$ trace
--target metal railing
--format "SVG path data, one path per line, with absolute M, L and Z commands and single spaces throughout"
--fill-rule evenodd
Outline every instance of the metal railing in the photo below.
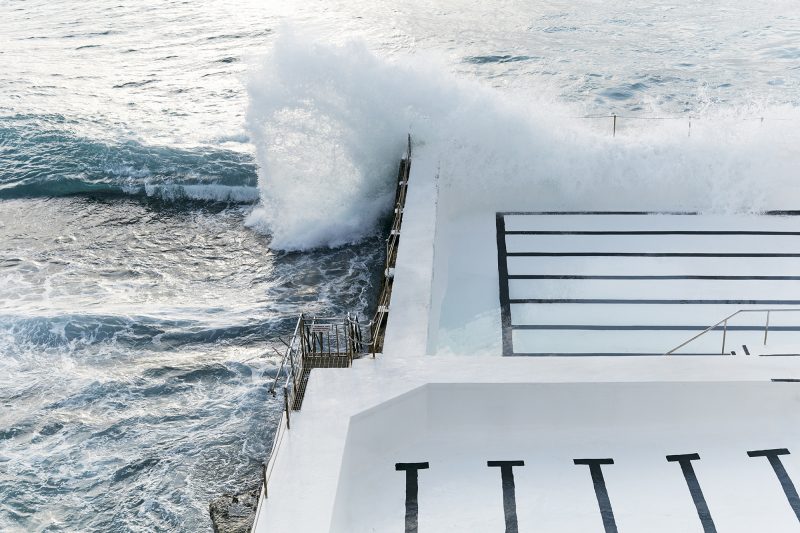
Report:
M 665 353 L 664 355 L 671 355 L 678 350 L 684 347 L 690 343 L 712 331 L 722 326 L 723 330 L 723 335 L 720 355 L 725 355 L 725 347 L 727 338 L 728 326 L 728 321 L 741 314 L 750 313 L 766 313 L 766 318 L 764 328 L 764 338 L 763 345 L 767 344 L 769 330 L 770 316 L 773 313 L 783 313 L 800 312 L 800 309 L 792 308 L 782 308 L 778 309 L 741 309 L 728 316 L 697 334 L 686 341 Z
M 286 348 L 279 367 L 269 391 L 274 397 L 276 388 L 283 372 L 285 371 L 285 375 L 284 396 L 286 405 L 294 405 L 296 391 L 299 385 L 299 381 L 302 377 L 303 367 L 304 363 L 303 352 L 302 332 L 305 317 L 302 313 L 297 322 L 293 333 L 288 343 L 284 341 Z M 287 424 L 289 423 L 288 414 L 288 410 L 286 410 L 287 420 Z
M 411 136 L 408 134 L 406 154 L 401 162 L 398 174 L 398 181 L 394 207 L 394 215 L 390 231 L 386 243 L 386 255 L 382 286 L 378 299 L 377 307 L 374 317 L 368 324 L 371 340 L 371 350 L 373 357 L 383 349 L 383 339 L 389 310 L 389 306 L 393 284 L 394 270 L 396 263 L 403 216 L 406 200 L 410 173 L 412 150 Z
M 575 116 L 568 116 L 563 118 L 578 119 L 603 120 L 610 120 L 612 137 L 615 137 L 618 129 L 618 123 L 622 123 L 623 120 L 644 121 L 670 121 L 668 122 L 682 121 L 687 123 L 687 136 L 691 138 L 692 132 L 692 124 L 702 123 L 706 120 L 702 117 L 694 115 L 680 114 L 673 116 L 621 115 L 614 112 L 610 114 L 606 113 Z M 752 121 L 758 121 L 762 127 L 766 121 L 771 122 L 775 121 L 782 122 L 796 120 L 791 118 L 757 116 L 736 117 L 735 121 L 739 122 Z
M 286 348 L 277 372 L 268 391 L 274 396 L 283 376 L 283 409 L 267 462 L 262 463 L 262 488 L 264 497 L 268 497 L 268 484 L 274 468 L 276 457 L 286 431 L 291 428 L 291 412 L 300 409 L 310 369 L 324 367 L 350 367 L 354 358 L 368 352 L 363 348 L 372 342 L 365 342 L 362 337 L 362 328 L 356 317 L 349 314 L 343 319 L 324 317 L 307 317 L 302 313 L 288 342 L 284 341 Z
M 289 341 L 283 341 L 286 347 L 269 391 L 274 396 L 283 377 L 284 406 L 267 462 L 262 463 L 262 487 L 264 498 L 268 497 L 268 484 L 274 468 L 277 454 L 286 432 L 291 428 L 291 412 L 300 409 L 311 368 L 350 367 L 354 358 L 370 353 L 374 356 L 382 349 L 383 334 L 388 314 L 393 280 L 393 271 L 396 261 L 403 211 L 405 205 L 411 158 L 411 138 L 409 134 L 407 144 L 407 151 L 400 164 L 392 225 L 386 241 L 386 257 L 383 279 L 374 317 L 367 322 L 361 322 L 357 315 L 348 314 L 343 318 L 335 318 L 300 315 Z M 369 331 L 369 337 L 365 339 L 364 330 Z
M 269 391 L 274 395 L 282 376 L 285 376 L 285 389 L 286 402 L 290 410 L 299 410 L 298 393 L 302 392 L 304 373 L 312 368 L 327 367 L 345 367 L 351 365 L 353 358 L 365 353 L 364 347 L 372 343 L 363 340 L 361 324 L 350 313 L 343 318 L 319 317 L 300 314 L 293 333 L 288 342 L 284 341 L 286 348 L 277 372 Z

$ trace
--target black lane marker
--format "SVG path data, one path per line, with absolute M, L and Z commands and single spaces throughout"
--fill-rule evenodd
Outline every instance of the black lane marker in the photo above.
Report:
M 800 382 L 800 379 L 796 378 L 772 378 L 771 381 L 774 382 L 786 382 L 795 383 Z
M 789 450 L 785 448 L 773 449 L 749 451 L 747 453 L 749 457 L 766 457 L 772 467 L 795 514 L 800 522 L 800 498 L 794 485 L 779 457 L 781 455 L 786 455 L 790 454 Z
M 507 252 L 508 257 L 521 257 L 525 256 L 538 257 L 604 257 L 608 256 L 615 257 L 725 257 L 736 258 L 759 257 L 770 257 L 779 258 L 800 257 L 800 253 L 715 253 L 693 252 Z
M 745 355 L 750 355 L 750 353 L 746 345 L 742 345 L 742 347 L 745 353 Z
M 623 231 L 600 231 L 588 230 L 584 231 L 566 230 L 562 231 L 558 230 L 547 231 L 531 230 L 507 230 L 506 235 L 758 235 L 781 236 L 799 236 L 800 232 L 784 231 L 718 231 L 670 230 Z
M 564 356 L 575 357 L 602 356 L 612 356 L 616 357 L 623 356 L 665 356 L 664 352 L 516 352 L 511 356 L 520 357 L 560 357 Z M 678 353 L 672 354 L 668 357 L 701 356 L 720 356 L 719 352 L 713 353 Z
M 666 460 L 672 462 L 678 462 L 680 466 L 696 508 L 697 512 L 705 533 L 716 533 L 716 528 L 712 518 L 692 465 L 690 461 L 699 460 L 700 456 L 696 453 L 690 454 L 667 455 Z
M 800 280 L 800 276 L 741 276 L 733 275 L 729 276 L 723 275 L 539 275 L 517 274 L 509 274 L 507 279 L 514 280 L 553 279 L 559 280 L 566 279 L 589 280 L 701 280 L 730 280 L 737 281 L 760 280 L 778 281 L 787 280 L 795 281 Z
M 501 471 L 501 478 L 503 494 L 503 502 L 505 519 L 506 533 L 518 533 L 518 524 L 516 507 L 515 488 L 513 469 L 514 466 L 524 466 L 524 461 L 520 460 L 514 460 L 512 461 L 487 461 L 487 467 L 499 467 Z
M 405 533 L 418 533 L 418 471 L 422 469 L 429 469 L 429 462 L 422 462 L 418 463 L 396 463 L 395 467 L 397 471 L 406 471 L 405 518 Z
M 700 305 L 711 304 L 717 305 L 721 304 L 746 305 L 800 305 L 800 300 L 677 300 L 655 299 L 548 299 L 526 298 L 524 299 L 511 299 L 509 303 L 514 304 L 568 303 L 573 304 L 696 304 Z
M 617 527 L 615 521 L 613 512 L 602 472 L 601 465 L 608 464 L 615 464 L 612 458 L 606 459 L 574 459 L 574 465 L 585 465 L 589 466 L 595 492 L 606 533 L 617 533 Z
M 497 250 L 499 283 L 499 294 L 501 310 L 501 326 L 502 344 L 503 356 L 513 355 L 513 339 L 511 327 L 512 322 L 510 304 L 507 258 L 507 252 L 505 238 L 505 224 L 503 215 L 498 213 L 496 217 Z
M 503 215 L 589 215 L 694 215 L 699 214 L 696 212 L 666 211 L 662 212 L 652 211 L 535 211 L 529 212 L 515 211 L 509 212 L 502 212 Z M 781 212 L 782 214 L 789 212 Z
M 509 212 L 502 212 L 503 215 L 698 215 L 698 212 L 684 211 L 513 211 Z M 800 215 L 800 210 L 770 210 L 753 214 L 756 216 L 796 216 Z
M 541 324 L 522 324 L 511 326 L 513 330 L 576 330 L 599 331 L 702 331 L 708 329 L 711 331 L 721 331 L 725 329 L 724 326 L 718 326 L 710 329 L 706 326 L 658 325 L 588 325 L 566 324 L 540 325 Z M 727 331 L 764 331 L 764 326 L 728 326 Z M 776 326 L 770 328 L 770 331 L 800 331 L 800 326 Z M 746 355 L 750 355 L 748 351 Z

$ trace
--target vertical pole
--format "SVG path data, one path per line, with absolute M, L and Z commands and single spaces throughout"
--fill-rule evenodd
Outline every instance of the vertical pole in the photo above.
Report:
M 764 344 L 766 347 L 768 332 L 770 315 L 770 311 L 767 311 L 764 338 Z
M 689 117 L 688 126 L 688 137 L 691 137 L 691 116 Z
M 727 318 L 724 323 L 723 337 L 722 344 L 721 355 L 725 355 L 725 349 L 727 330 Z
M 339 324 L 335 325 L 336 346 L 336 351 L 337 355 L 341 355 L 340 353 L 339 332 Z M 345 325 L 342 325 L 343 330 L 347 330 L 346 329 Z
M 612 130 L 612 137 L 615 137 L 616 129 L 617 117 L 616 113 L 612 114 L 613 119 Z
M 262 483 L 264 495 L 265 498 L 268 498 L 267 485 L 267 477 L 266 470 L 267 472 L 267 467 L 266 463 L 262 462 Z M 276 432 L 276 439 L 277 437 L 278 436 Z
M 287 430 L 288 429 L 290 429 L 290 409 L 289 404 L 288 391 L 287 387 L 284 387 L 284 407 L 286 415 Z
M 361 348 L 360 340 L 359 335 L 359 318 L 357 314 L 353 318 L 351 324 L 351 329 L 353 337 L 352 348 L 351 356 L 355 356 Z
M 305 319 L 302 320 L 301 327 L 301 347 L 302 347 L 301 351 L 300 356 L 304 358 L 307 350 L 310 350 L 310 346 L 307 334 L 305 323 Z

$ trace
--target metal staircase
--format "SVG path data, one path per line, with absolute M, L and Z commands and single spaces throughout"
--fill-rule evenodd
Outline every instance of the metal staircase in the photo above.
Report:
M 274 394 L 281 377 L 285 376 L 285 384 L 284 388 L 287 410 L 300 410 L 311 370 L 315 368 L 347 368 L 351 366 L 353 359 L 365 354 L 370 343 L 364 341 L 361 324 L 348 314 L 344 319 L 311 317 L 301 314 L 291 338 L 286 344 L 286 349 L 281 364 L 269 391 Z

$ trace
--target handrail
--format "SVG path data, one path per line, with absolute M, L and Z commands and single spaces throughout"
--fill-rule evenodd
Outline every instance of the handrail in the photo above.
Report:
M 612 137 L 616 137 L 617 125 L 622 121 L 618 119 L 648 121 L 684 121 L 688 123 L 687 135 L 691 137 L 693 123 L 702 123 L 706 118 L 690 114 L 678 114 L 674 116 L 661 116 L 621 115 L 613 112 L 610 114 L 597 114 L 574 116 L 562 116 L 559 118 L 588 120 L 597 119 L 611 119 L 611 127 Z M 795 119 L 789 118 L 770 117 L 760 116 L 747 116 L 736 119 L 738 122 L 753 121 L 759 121 L 762 127 L 765 121 L 796 121 Z
M 362 324 L 348 314 L 343 318 L 300 315 L 289 342 L 285 342 L 286 348 L 277 372 L 268 390 L 274 396 L 280 380 L 285 379 L 285 391 L 288 403 L 287 416 L 289 410 L 296 410 L 295 403 L 298 388 L 303 378 L 303 372 L 307 358 L 330 357 L 347 357 L 350 363 L 356 355 L 367 353 L 360 347 L 372 345 L 372 340 L 365 342 L 361 336 Z
M 302 383 L 306 358 L 312 369 L 316 363 L 312 361 L 321 357 L 347 357 L 350 366 L 354 357 L 371 351 L 374 357 L 377 350 L 380 332 L 388 311 L 388 305 L 391 295 L 392 279 L 391 270 L 395 263 L 403 211 L 405 204 L 412 149 L 411 136 L 408 135 L 406 153 L 400 164 L 394 215 L 390 232 L 386 242 L 386 255 L 384 275 L 376 311 L 372 319 L 366 322 L 359 321 L 357 316 L 351 316 L 349 312 L 345 318 L 311 316 L 309 323 L 305 314 L 300 314 L 293 332 L 289 340 L 274 379 L 268 390 L 273 396 L 283 373 L 285 375 L 284 394 L 284 408 L 273 441 L 268 460 L 262 464 L 262 488 L 264 497 L 268 498 L 268 484 L 274 469 L 277 452 L 290 425 L 291 411 L 301 409 L 296 402 L 299 387 Z M 363 327 L 371 333 L 367 342 L 362 337 Z M 254 531 L 258 516 L 258 511 L 251 530 Z M 319 331 L 319 326 L 328 327 L 328 331 Z M 344 346 L 339 343 L 341 333 Z
M 356 351 L 356 346 L 364 344 L 360 337 L 360 323 L 348 314 L 344 319 L 332 317 L 319 317 L 313 316 L 309 318 L 304 314 L 300 314 L 292 335 L 288 343 L 279 367 L 269 391 L 274 396 L 280 380 L 284 377 L 283 396 L 284 408 L 276 430 L 267 462 L 262 463 L 262 487 L 264 496 L 268 498 L 268 483 L 273 471 L 276 457 L 286 431 L 291 428 L 291 411 L 299 410 L 299 406 L 296 402 L 299 387 L 303 378 L 303 372 L 307 357 L 347 357 L 349 365 L 356 353 L 365 353 L 361 350 Z M 330 328 L 329 332 L 316 331 L 315 327 Z M 326 337 L 309 338 L 326 333 Z M 339 340 L 344 340 L 344 347 L 340 344 Z
M 408 135 L 406 156 L 402 159 L 399 171 L 397 192 L 395 201 L 394 216 L 386 245 L 386 256 L 383 281 L 374 318 L 370 323 L 371 350 L 374 358 L 376 353 L 382 349 L 382 338 L 381 331 L 385 326 L 385 322 L 388 311 L 391 294 L 393 274 L 397 252 L 403 215 L 407 194 L 412 152 L 411 135 Z
M 303 321 L 304 315 L 301 313 L 289 342 L 287 344 L 287 348 L 272 384 L 269 389 L 269 392 L 274 395 L 276 387 L 282 371 L 288 359 L 291 360 L 291 352 L 296 349 L 298 336 Z M 288 382 L 290 368 L 287 366 L 287 380 Z
M 766 345 L 768 336 L 770 315 L 771 313 L 790 312 L 800 312 L 800 309 L 794 308 L 771 308 L 767 309 L 740 309 L 716 323 L 710 326 L 681 344 L 665 353 L 664 355 L 671 355 L 678 350 L 682 348 L 698 338 L 715 329 L 723 324 L 723 334 L 722 345 L 720 355 L 724 355 L 727 333 L 727 324 L 730 319 L 740 314 L 747 313 L 766 313 L 766 320 L 764 330 L 764 345 Z
M 277 452 L 282 442 L 285 431 L 288 427 L 288 419 L 286 413 L 283 412 L 274 436 L 273 441 L 267 462 L 262 464 L 263 472 L 262 484 L 265 497 L 268 497 L 268 483 L 274 469 L 275 463 L 277 456 Z

